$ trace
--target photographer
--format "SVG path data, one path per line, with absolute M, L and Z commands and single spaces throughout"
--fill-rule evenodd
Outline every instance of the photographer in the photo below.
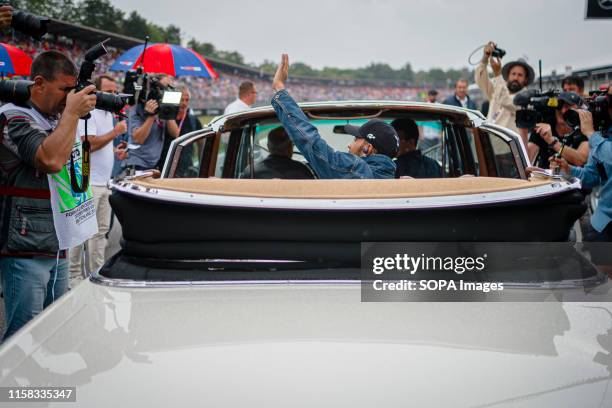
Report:
M 521 135 L 524 145 L 527 146 L 527 129 L 518 130 L 515 121 L 516 108 L 513 102 L 513 96 L 533 82 L 535 78 L 535 74 L 531 66 L 521 59 L 507 63 L 502 67 L 500 58 L 491 56 L 496 47 L 496 43 L 490 42 L 485 45 L 482 59 L 475 71 L 475 81 L 483 93 L 485 97 L 490 103 L 488 113 L 488 119 L 496 124 L 510 129 Z M 494 78 L 490 80 L 487 70 L 489 61 L 494 74 Z
M 597 241 L 612 242 L 612 178 L 612 139 L 612 128 L 610 124 L 612 120 L 612 87 L 609 87 L 607 93 L 607 111 L 608 117 L 603 132 L 594 130 L 593 116 L 590 111 L 578 110 L 581 132 L 587 136 L 590 149 L 587 164 L 582 168 L 569 165 L 566 159 L 552 158 L 552 167 L 560 166 L 562 173 L 571 175 L 580 179 L 584 188 L 592 188 L 601 184 L 599 203 L 591 218 L 592 230 L 585 235 L 585 241 Z
M 589 150 L 588 141 L 587 137 L 578 131 L 574 132 L 572 128 L 568 126 L 563 118 L 564 114 L 571 109 L 578 109 L 582 104 L 582 100 L 577 94 L 570 92 L 563 92 L 557 97 L 559 104 L 554 111 L 554 115 L 548 115 L 546 123 L 538 123 L 530 134 L 529 141 L 527 149 L 529 154 L 530 161 L 540 168 L 548 168 L 550 159 L 553 155 L 558 154 L 565 159 L 571 164 L 577 166 L 583 166 L 587 161 Z
M 136 170 L 146 170 L 156 168 L 162 153 L 165 131 L 166 121 L 158 119 L 159 105 L 157 99 L 149 99 L 143 102 L 138 102 L 130 110 L 128 116 L 129 154 L 126 163 L 128 167 L 132 167 Z M 155 86 L 159 86 L 162 90 L 169 86 L 171 81 L 170 77 L 166 75 L 160 75 Z
M 111 209 L 109 201 L 110 190 L 106 186 L 111 177 L 114 161 L 113 140 L 127 131 L 126 121 L 119 121 L 115 126 L 114 115 L 110 112 L 95 108 L 91 113 L 91 117 L 87 122 L 87 132 L 91 147 L 91 183 L 96 212 L 98 231 L 88 242 L 89 262 L 89 270 L 94 271 L 101 267 L 104 262 L 106 243 L 105 236 L 110 227 Z M 70 272 L 71 280 L 83 278 L 82 267 L 83 244 L 70 249 Z M 112 94 L 117 94 L 117 85 L 114 79 L 107 75 L 100 75 L 95 82 L 96 88 L 100 91 Z M 79 120 L 77 135 L 83 139 L 85 132 L 85 120 Z
M 0 165 L 2 181 L 0 200 L 4 210 L 0 217 L 1 245 L 0 266 L 7 322 L 4 339 L 11 335 L 67 290 L 68 286 L 68 263 L 64 251 L 60 251 L 51 206 L 48 175 L 63 171 L 73 152 L 78 120 L 92 110 L 96 105 L 95 86 L 88 86 L 78 92 L 74 91 L 78 75 L 76 67 L 68 57 L 58 51 L 46 51 L 37 56 L 31 67 L 31 95 L 26 107 L 21 107 L 10 103 L 0 108 L 0 124 L 3 134 L 3 140 L 0 146 Z
M 166 129 L 163 148 L 157 167 L 160 169 L 163 168 L 165 161 L 171 142 L 178 137 L 184 135 L 193 131 L 202 129 L 202 125 L 198 118 L 192 113 L 189 107 L 191 96 L 190 92 L 185 86 L 176 90 L 181 92 L 181 99 L 178 112 L 176 119 L 166 121 Z M 186 164 L 186 161 L 181 161 L 181 164 Z M 192 145 L 187 148 L 191 151 Z

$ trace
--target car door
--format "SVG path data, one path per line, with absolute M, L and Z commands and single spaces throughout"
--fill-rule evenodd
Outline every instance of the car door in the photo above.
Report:
M 219 134 L 208 127 L 206 127 L 201 130 L 184 135 L 174 140 L 171 144 L 162 173 L 162 178 L 193 178 L 208 177 L 213 174 L 216 165 L 218 144 L 219 144 Z
M 526 168 L 529 164 L 526 151 L 523 145 L 520 141 L 520 137 L 507 129 L 490 123 L 485 122 L 478 126 L 479 137 L 475 138 L 479 157 L 483 161 L 480 164 L 481 174 L 496 177 L 516 178 L 527 179 Z

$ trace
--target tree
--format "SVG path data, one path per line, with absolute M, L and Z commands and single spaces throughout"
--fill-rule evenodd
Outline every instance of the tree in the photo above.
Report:
M 124 15 L 123 11 L 119 10 L 112 6 L 108 0 L 83 0 L 79 5 L 81 10 L 79 22 L 84 25 L 101 29 L 112 32 L 122 33 L 124 25 Z
M 163 30 L 164 42 L 171 44 L 175 44 L 180 45 L 181 43 L 181 33 L 180 28 L 172 24 L 171 24 L 164 29 Z
M 143 17 L 139 15 L 136 11 L 132 11 L 128 17 L 125 21 L 123 25 L 123 29 L 122 33 L 129 36 L 144 40 L 145 36 L 149 34 L 149 26 L 147 20 Z

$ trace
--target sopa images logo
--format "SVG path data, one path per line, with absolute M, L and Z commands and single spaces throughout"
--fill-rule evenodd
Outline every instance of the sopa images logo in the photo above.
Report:
M 605 10 L 612 10 L 612 0 L 598 0 L 598 3 L 601 8 Z

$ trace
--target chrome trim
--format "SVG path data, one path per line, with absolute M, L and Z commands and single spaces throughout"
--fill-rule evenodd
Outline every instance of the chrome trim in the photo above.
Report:
M 277 198 L 233 196 L 229 195 L 217 195 L 175 191 L 141 186 L 128 180 L 111 181 L 110 188 L 120 192 L 146 198 L 170 202 L 228 207 L 296 209 L 321 210 L 374 209 L 391 209 L 444 208 L 463 206 L 501 203 L 560 194 L 567 191 L 581 189 L 581 184 L 579 180 L 573 178 L 573 182 L 560 181 L 549 184 L 507 191 L 456 195 L 445 195 L 425 197 L 400 198 L 345 199 Z
M 217 281 L 166 281 L 162 282 L 138 281 L 122 279 L 111 279 L 100 275 L 98 271 L 89 278 L 92 283 L 115 288 L 173 288 L 196 287 L 241 286 L 288 285 L 308 285 L 312 286 L 333 285 L 361 285 L 362 279 L 348 280 L 293 280 L 289 279 L 269 280 L 239 280 Z M 593 277 L 582 280 L 566 280 L 558 282 L 495 282 L 498 283 L 503 283 L 505 288 L 514 289 L 552 290 L 571 289 L 589 289 L 594 288 L 608 282 L 607 277 L 601 273 Z
M 527 164 L 529 167 L 531 164 L 526 148 L 520 135 L 513 131 L 504 127 L 495 124 L 487 121 L 482 123 L 480 127 L 482 129 L 491 131 L 497 135 L 501 137 L 506 141 L 515 140 L 520 148 Z
M 464 114 L 477 127 L 486 120 L 481 112 L 453 106 L 441 104 L 433 104 L 424 102 L 404 101 L 385 101 L 368 100 L 364 101 L 330 101 L 297 103 L 302 110 L 307 111 L 322 108 L 380 108 L 384 109 L 399 108 L 419 108 L 430 111 L 440 113 Z M 236 119 L 242 117 L 246 119 L 252 119 L 267 115 L 271 115 L 275 113 L 271 105 L 260 107 L 225 115 L 220 115 L 212 119 L 208 125 L 215 131 L 221 128 L 227 121 Z
M 205 126 L 201 129 L 192 131 L 184 135 L 178 137 L 171 142 L 165 159 L 160 178 L 167 178 L 167 174 L 170 170 L 169 167 L 171 159 L 175 156 L 176 148 L 182 142 L 193 137 L 199 136 L 203 137 L 207 133 L 213 132 L 214 133 L 212 128 L 208 126 Z

